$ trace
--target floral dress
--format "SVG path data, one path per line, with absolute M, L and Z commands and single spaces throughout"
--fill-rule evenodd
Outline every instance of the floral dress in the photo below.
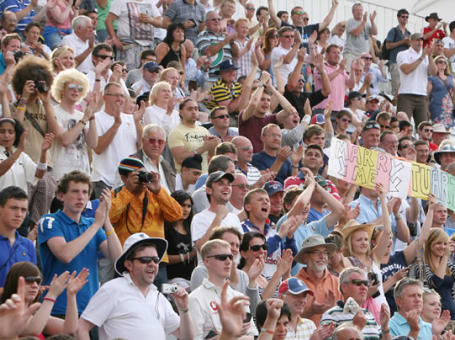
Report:
M 432 90 L 430 94 L 429 103 L 429 109 L 433 123 L 442 123 L 448 129 L 455 126 L 455 122 L 453 114 L 453 104 L 452 100 L 453 86 L 453 78 L 450 74 L 444 81 L 440 77 L 434 76 L 430 76 L 429 79 L 432 85 Z

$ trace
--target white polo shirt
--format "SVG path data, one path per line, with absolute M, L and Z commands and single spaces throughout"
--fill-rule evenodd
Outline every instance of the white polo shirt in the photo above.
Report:
M 89 46 L 89 41 L 82 41 L 73 31 L 73 33 L 65 36 L 61 41 L 60 46 L 66 46 L 71 47 L 74 51 L 76 57 L 82 54 Z M 93 64 L 91 60 L 91 51 L 87 56 L 83 61 L 83 62 L 76 67 L 77 70 L 85 74 L 86 74 L 93 69 Z
M 426 96 L 427 94 L 428 70 L 429 61 L 426 55 L 424 59 L 415 70 L 408 74 L 404 74 L 401 69 L 401 65 L 406 64 L 411 64 L 417 60 L 422 55 L 422 51 L 417 52 L 411 47 L 404 51 L 398 53 L 397 58 L 397 63 L 399 67 L 400 79 L 400 86 L 398 94 L 410 94 Z
M 192 320 L 194 328 L 194 340 L 204 340 L 211 330 L 215 331 L 221 335 L 222 327 L 216 305 L 221 303 L 221 289 L 216 286 L 205 277 L 202 284 L 189 295 L 189 310 Z M 226 297 L 228 301 L 237 296 L 244 296 L 243 294 L 228 286 Z M 259 335 L 252 319 L 251 320 L 247 335 Z
M 158 290 L 152 283 L 146 296 L 137 288 L 131 279 L 129 274 L 125 274 L 125 276 L 106 282 L 96 293 L 89 302 L 81 317 L 99 327 L 99 340 L 106 340 L 120 338 L 130 340 L 144 339 L 165 340 L 166 334 L 170 334 L 174 332 L 179 328 L 180 322 L 180 318 L 174 311 L 170 303 Z

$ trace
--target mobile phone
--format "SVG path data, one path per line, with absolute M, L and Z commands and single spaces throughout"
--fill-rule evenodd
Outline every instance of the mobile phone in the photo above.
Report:
M 214 337 L 218 335 L 215 331 L 211 330 L 210 331 L 205 338 L 205 339 L 209 339 Z
M 246 314 L 245 320 L 244 318 L 243 323 L 247 323 L 250 322 L 251 318 L 252 318 L 252 314 L 248 312 Z

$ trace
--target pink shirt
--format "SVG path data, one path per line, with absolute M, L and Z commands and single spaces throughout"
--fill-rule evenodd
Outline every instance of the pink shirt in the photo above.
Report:
M 70 11 L 63 23 L 59 23 L 55 20 L 50 12 L 51 12 L 48 8 L 46 12 L 47 16 L 47 21 L 46 26 L 53 26 L 62 29 L 71 29 L 71 25 L 72 15 L 73 11 L 71 9 Z M 48 6 L 52 6 L 50 7 L 56 6 L 60 9 L 61 13 L 65 11 L 65 8 L 70 5 L 65 1 L 61 2 L 60 0 L 51 0 L 48 2 Z
M 312 108 L 315 109 L 324 109 L 327 105 L 329 100 L 333 100 L 333 111 L 341 111 L 344 107 L 345 91 L 346 89 L 345 82 L 349 77 L 346 71 L 342 71 L 344 72 L 339 74 L 330 82 L 331 87 L 331 91 L 328 97 L 317 105 Z M 315 73 L 315 91 L 322 89 L 322 78 L 318 70 L 316 68 Z M 325 72 L 329 75 L 337 70 L 339 66 L 332 66 L 326 62 L 324 64 Z

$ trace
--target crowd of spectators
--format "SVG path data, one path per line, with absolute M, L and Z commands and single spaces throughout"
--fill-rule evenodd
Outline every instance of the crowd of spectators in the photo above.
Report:
M 321 23 L 314 23 L 301 5 L 288 12 L 272 0 L 259 7 L 249 0 L 74 0 L 49 0 L 41 7 L 36 0 L 0 0 L 0 339 L 201 339 L 320 340 L 375 339 L 454 340 L 455 320 L 455 214 L 430 194 L 429 199 L 392 197 L 379 183 L 374 189 L 361 187 L 327 175 L 330 145 L 334 138 L 455 174 L 455 21 L 447 24 L 434 12 L 424 18 L 429 25 L 414 33 L 406 29 L 410 13 L 404 8 L 397 11 L 396 25 L 388 31 L 384 41 L 377 36 L 376 12 L 367 12 L 360 2 L 352 5 L 352 15 L 337 23 L 333 20 L 340 4 L 335 0 Z

